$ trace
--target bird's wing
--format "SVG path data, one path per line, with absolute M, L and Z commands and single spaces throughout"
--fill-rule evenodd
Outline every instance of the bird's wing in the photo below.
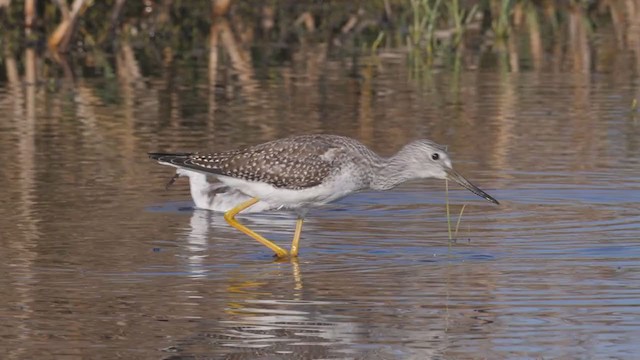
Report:
M 279 188 L 296 189 L 303 189 L 318 185 L 331 174 L 334 169 L 333 164 L 339 149 L 329 142 L 317 141 L 286 141 L 289 139 L 283 139 L 243 149 L 228 152 L 204 154 L 164 154 L 152 153 L 150 157 L 166 164 L 212 174 L 232 177 L 250 181 L 258 181 L 267 183 Z

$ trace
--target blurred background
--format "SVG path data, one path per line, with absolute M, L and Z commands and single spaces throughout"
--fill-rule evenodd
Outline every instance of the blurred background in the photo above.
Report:
M 393 96 L 410 90 L 427 97 L 419 106 L 423 117 L 478 123 L 488 116 L 478 112 L 488 102 L 481 97 L 505 94 L 489 116 L 505 119 L 512 117 L 515 109 L 523 92 L 511 81 L 519 72 L 532 79 L 528 84 L 566 79 L 569 88 L 557 89 L 577 108 L 583 107 L 587 90 L 600 74 L 615 86 L 624 87 L 634 82 L 640 70 L 640 4 L 637 0 L 539 1 L 520 0 L 446 1 L 439 0 L 325 1 L 101 1 L 79 0 L 69 1 L 1 0 L 0 25 L 2 99 L 4 108 L 15 105 L 28 121 L 55 126 L 66 111 L 94 123 L 101 137 L 115 137 L 131 146 L 136 128 L 152 126 L 163 133 L 150 143 L 169 151 L 171 140 L 166 136 L 176 130 L 199 129 L 207 141 L 197 140 L 191 133 L 192 146 L 225 148 L 245 139 L 248 131 L 257 131 L 257 142 L 299 132 L 337 132 L 358 137 L 370 145 L 383 141 L 378 150 L 405 142 L 417 133 L 406 123 L 420 123 L 432 138 L 451 145 L 466 141 L 477 129 L 462 126 L 455 137 L 443 125 L 448 122 L 422 121 L 419 116 L 400 113 L 388 104 L 411 101 L 407 96 Z M 619 99 L 630 114 L 637 114 L 639 93 L 633 88 Z M 505 152 L 504 144 L 514 127 L 502 123 L 496 138 L 502 145 L 491 148 L 492 157 Z M 333 111 L 350 114 L 358 123 L 338 121 Z M 99 120 L 103 108 L 107 117 L 120 110 L 116 122 Z M 557 99 L 550 90 L 544 95 Z
M 182 1 L 0 0 L 0 207 L 0 357 L 8 359 L 163 358 L 294 359 L 635 358 L 640 351 L 637 340 L 640 335 L 640 129 L 640 0 L 564 0 Z M 164 187 L 174 171 L 147 159 L 148 151 L 221 151 L 301 133 L 329 133 L 353 136 L 383 155 L 389 155 L 414 138 L 425 137 L 448 146 L 455 168 L 502 203 L 496 207 L 451 184 L 447 199 L 442 181 L 411 182 L 389 192 L 357 194 L 308 214 L 298 261 L 274 262 L 268 250 L 225 224 L 221 215 L 193 208 L 187 182 L 181 179 L 168 192 Z M 295 219 L 288 213 L 242 217 L 242 221 L 285 247 L 290 241 Z M 451 240 L 444 205 L 448 199 L 458 231 Z
M 599 72 L 622 68 L 638 69 L 637 55 L 640 45 L 638 34 L 640 6 L 636 0 L 455 0 L 451 1 L 433 0 L 319 1 L 243 1 L 219 0 L 194 2 L 175 0 L 141 1 L 102 1 L 80 0 L 69 1 L 1 0 L 0 5 L 2 27 L 3 81 L 18 82 L 33 69 L 38 81 L 48 84 L 50 90 L 55 89 L 57 80 L 78 78 L 118 78 L 132 80 L 141 76 L 161 77 L 176 68 L 208 64 L 208 77 L 197 80 L 219 86 L 225 83 L 225 76 L 236 76 L 245 81 L 276 76 L 268 70 L 273 66 L 289 67 L 313 60 L 320 68 L 328 61 L 341 59 L 350 66 L 352 76 L 359 76 L 358 65 L 399 57 L 414 77 L 422 77 L 434 68 L 455 72 L 472 69 L 497 69 L 501 71 L 546 71 Z

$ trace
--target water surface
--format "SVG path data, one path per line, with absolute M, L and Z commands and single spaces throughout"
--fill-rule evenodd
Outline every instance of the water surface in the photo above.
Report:
M 320 69 L 303 64 L 273 68 L 273 76 L 244 83 L 218 79 L 214 88 L 199 82 L 189 83 L 180 74 L 196 71 L 206 78 L 206 69 L 176 67 L 173 77 L 102 80 L 83 79 L 56 87 L 1 85 L 0 90 L 0 151 L 4 159 L 0 174 L 0 349 L 6 359 L 65 358 L 144 358 L 157 359 L 230 358 L 396 359 L 497 358 L 633 358 L 640 350 L 640 246 L 640 122 L 628 106 L 640 94 L 638 77 L 609 74 L 466 72 L 456 74 L 434 72 L 430 79 L 412 80 L 401 61 L 391 60 L 379 69 L 363 66 L 356 78 L 342 62 L 327 60 Z M 363 192 L 311 212 L 305 225 L 299 261 L 274 261 L 268 249 L 226 225 L 221 215 L 192 208 L 186 180 L 164 190 L 172 171 L 145 158 L 148 151 L 223 150 L 301 133 L 330 133 L 353 136 L 386 156 L 414 138 L 427 137 L 449 146 L 455 168 L 502 202 L 497 207 L 452 184 L 450 198 L 455 222 L 462 205 L 466 205 L 455 242 L 448 241 L 443 181 L 411 182 L 389 192 Z M 295 217 L 286 213 L 245 216 L 242 221 L 285 247 L 291 239 Z

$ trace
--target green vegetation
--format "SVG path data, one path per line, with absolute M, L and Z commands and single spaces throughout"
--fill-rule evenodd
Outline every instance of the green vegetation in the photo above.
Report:
M 466 204 L 463 204 L 463 205 L 458 216 L 458 218 L 453 236 L 456 239 L 459 231 L 459 228 L 462 216 L 466 207 Z
M 341 57 L 366 56 L 389 51 L 404 52 L 413 69 L 419 72 L 437 67 L 451 68 L 458 71 L 461 65 L 473 60 L 476 66 L 497 60 L 505 69 L 513 71 L 529 67 L 539 69 L 547 65 L 544 54 L 562 52 L 573 62 L 556 65 L 579 71 L 588 71 L 591 63 L 581 63 L 590 50 L 584 45 L 594 43 L 600 28 L 615 28 L 619 48 L 635 48 L 635 37 L 624 35 L 638 26 L 640 15 L 640 0 L 609 1 L 605 0 L 386 0 L 347 2 L 228 0 L 197 1 L 175 0 L 141 1 L 111 0 L 100 1 L 84 0 L 0 0 L 0 44 L 4 57 L 19 58 L 26 48 L 34 48 L 53 63 L 71 62 L 71 68 L 84 70 L 84 75 L 109 76 L 114 73 L 112 56 L 125 44 L 134 50 L 136 58 L 152 69 L 166 62 L 167 57 L 196 58 L 212 46 L 230 45 L 248 52 L 252 66 L 288 62 L 299 49 L 323 45 L 329 55 Z M 227 32 L 216 25 L 225 21 L 232 36 L 219 42 L 210 40 L 214 31 Z M 238 62 L 233 49 L 226 49 L 232 63 Z M 65 67 L 55 68 L 49 74 L 63 73 Z
M 464 203 L 458 215 L 458 218 L 456 223 L 455 230 L 452 231 L 452 225 L 450 211 L 449 195 L 448 180 L 445 180 L 445 204 L 448 228 L 449 246 L 451 246 L 451 241 L 457 238 L 459 227 L 461 222 L 462 216 L 466 207 Z

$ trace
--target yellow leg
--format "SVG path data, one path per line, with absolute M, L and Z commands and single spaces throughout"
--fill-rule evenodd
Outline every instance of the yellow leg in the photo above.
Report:
M 290 252 L 291 257 L 296 257 L 298 256 L 299 246 L 299 242 L 301 235 L 302 227 L 304 219 L 302 218 L 298 218 L 295 229 L 294 236 L 291 247 Z
M 288 252 L 282 248 L 258 234 L 252 230 L 241 224 L 235 219 L 236 215 L 243 210 L 253 205 L 259 201 L 256 197 L 238 205 L 224 214 L 225 220 L 233 227 L 248 235 L 269 248 L 276 253 L 276 256 L 281 258 L 288 256 Z

